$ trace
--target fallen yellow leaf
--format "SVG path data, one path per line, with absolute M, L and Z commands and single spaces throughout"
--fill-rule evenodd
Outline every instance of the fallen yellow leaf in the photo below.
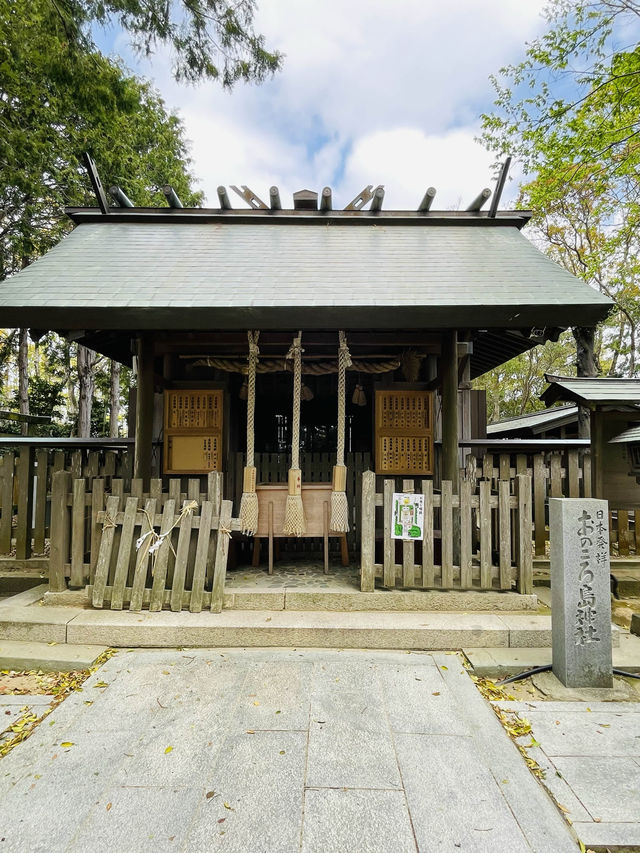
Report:
M 112 803 L 110 801 L 106 806 L 106 811 L 110 811 L 112 807 Z
M 66 748 L 73 746 L 75 744 L 72 742 L 67 742 L 69 741 L 65 742 L 62 742 L 60 745 L 61 747 Z
M 170 746 L 167 746 L 164 752 L 166 754 L 170 753 L 173 749 L 173 746 L 169 745 Z

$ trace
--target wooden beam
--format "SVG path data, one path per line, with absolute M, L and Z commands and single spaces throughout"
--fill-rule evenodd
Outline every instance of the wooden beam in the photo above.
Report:
M 432 187 L 428 187 L 422 199 L 418 208 L 418 212 L 426 212 L 430 210 L 436 194 L 436 188 L 431 186 Z
M 277 186 L 271 186 L 269 191 L 270 195 L 270 205 L 272 210 L 281 210 L 282 208 L 279 191 Z
M 373 198 L 373 185 L 367 185 L 343 210 L 359 210 L 368 202 Z
M 370 212 L 377 213 L 382 209 L 382 204 L 385 194 L 384 187 L 381 185 L 374 190 L 373 195 L 372 201 L 370 207 Z
M 121 207 L 131 208 L 135 207 L 133 203 L 119 186 L 112 186 L 109 188 L 109 192 L 112 197 Z
M 323 211 L 328 211 L 332 210 L 332 192 L 331 188 L 327 186 L 323 188 L 321 195 L 320 210 Z
M 442 479 L 451 481 L 455 493 L 458 488 L 458 360 L 457 331 L 453 330 L 443 335 L 440 373 L 442 378 Z
M 85 151 L 83 158 L 90 180 L 93 189 L 100 209 L 102 214 L 108 214 L 110 209 L 108 200 L 101 181 L 95 162 L 89 153 Z
M 134 468 L 134 477 L 143 479 L 146 488 L 151 476 L 152 444 L 154 397 L 154 350 L 153 337 L 147 333 L 138 336 L 137 345 L 136 426 L 135 437 Z
M 467 212 L 474 211 L 480 211 L 482 207 L 486 202 L 491 195 L 491 190 L 485 187 L 471 203 L 466 210 Z
M 217 192 L 220 204 L 221 209 L 226 210 L 231 210 L 232 208 L 226 189 L 223 185 L 217 187 Z
M 498 206 L 500 201 L 507 177 L 512 158 L 508 156 L 502 166 L 499 173 L 489 212 L 489 218 L 496 218 Z
M 231 185 L 231 189 L 239 196 L 247 202 L 252 209 L 268 209 L 267 205 L 246 185 L 242 185 L 242 189 L 239 189 L 236 185 Z
M 163 192 L 165 196 L 170 207 L 176 209 L 182 209 L 183 205 L 180 199 L 174 189 L 169 185 L 165 185 L 163 188 Z

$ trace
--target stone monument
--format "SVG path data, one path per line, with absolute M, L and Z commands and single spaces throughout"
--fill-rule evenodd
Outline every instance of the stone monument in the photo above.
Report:
M 597 687 L 608 688 L 613 687 L 608 509 L 607 500 L 551 498 L 549 502 L 550 534 L 550 566 L 552 601 L 552 658 L 554 675 L 567 687 Z

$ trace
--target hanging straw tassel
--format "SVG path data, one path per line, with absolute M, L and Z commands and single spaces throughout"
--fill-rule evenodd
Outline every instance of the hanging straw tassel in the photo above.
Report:
M 291 439 L 292 445 L 291 450 L 292 458 L 291 467 L 288 473 L 288 489 L 283 526 L 283 534 L 290 536 L 302 536 L 306 531 L 306 526 L 301 491 L 302 474 L 299 465 L 299 448 L 302 362 L 301 331 L 292 343 L 286 359 L 293 359 L 293 413 Z
M 331 501 L 331 511 L 329 529 L 334 532 L 345 533 L 349 531 L 349 511 L 346 493 L 346 479 L 347 469 L 344 463 L 345 437 L 346 374 L 346 368 L 352 364 L 344 331 L 339 331 L 338 373 L 338 403 L 337 426 L 337 445 L 336 464 L 333 469 Z
M 254 427 L 256 387 L 256 372 L 259 354 L 258 345 L 259 331 L 248 331 L 249 354 L 248 359 L 247 382 L 247 450 L 246 465 L 243 472 L 243 491 L 240 505 L 239 516 L 242 534 L 255 535 L 258 527 L 258 519 L 259 509 L 256 488 L 256 469 L 254 465 L 254 440 L 255 436 Z

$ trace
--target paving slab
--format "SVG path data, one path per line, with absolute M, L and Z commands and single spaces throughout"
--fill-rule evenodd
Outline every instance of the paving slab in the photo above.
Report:
M 640 828 L 638 824 L 626 823 L 612 823 L 602 822 L 598 823 L 590 822 L 574 822 L 574 828 L 585 847 L 597 853 L 629 853 L 640 849 Z
M 542 782 L 563 807 L 585 847 L 595 850 L 627 850 L 640 840 L 640 705 L 636 702 L 500 702 L 498 707 L 530 721 L 533 735 L 522 737 L 519 741 L 546 772 Z
M 0 804 L 2 849 L 16 851 L 95 851 L 127 849 L 139 851 L 272 851 L 426 853 L 434 849 L 496 850 L 576 853 L 575 838 L 472 683 L 457 654 L 326 650 L 228 648 L 120 651 L 86 681 L 81 692 L 70 695 L 29 738 L 0 760 Z
M 418 848 L 415 841 L 404 791 L 382 790 L 360 790 L 306 789 L 304 801 L 304 820 L 302 853 L 377 853 L 388 850 L 397 853 L 417 853 Z
M 250 850 L 272 853 L 288 853 L 299 849 L 302 826 L 304 775 L 306 755 L 306 732 L 268 732 L 264 731 L 251 734 L 244 732 L 228 736 L 216 767 L 210 778 L 210 790 L 215 791 L 215 795 L 201 803 L 191 826 L 184 849 L 197 853 L 222 850 L 226 853 L 245 853 Z
M 107 648 L 106 646 L 86 645 L 69 645 L 65 643 L 56 644 L 2 639 L 0 643 L 0 670 L 5 669 L 18 671 L 29 670 L 56 671 L 70 671 L 86 669 L 92 666 L 95 661 Z
M 205 791 L 192 788 L 169 787 L 165 788 L 156 785 L 141 787 L 117 786 L 102 792 L 66 849 L 69 853 L 110 853 L 127 850 L 134 851 L 154 850 L 160 853 L 173 853 L 177 850 L 176 839 L 184 836 L 190 825 L 197 807 L 206 797 Z
M 594 822 L 614 822 L 619 823 L 640 822 L 640 767 L 632 758 L 624 757 L 583 756 L 572 757 L 566 756 L 553 756 L 552 762 L 590 814 Z

